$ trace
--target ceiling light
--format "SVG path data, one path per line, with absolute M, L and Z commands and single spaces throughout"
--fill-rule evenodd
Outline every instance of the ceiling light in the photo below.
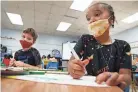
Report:
M 72 25 L 70 23 L 62 22 L 61 21 L 57 28 L 58 31 L 65 31 Z
M 23 25 L 22 19 L 20 15 L 18 14 L 11 13 L 7 13 L 8 16 L 12 24 L 21 25 Z
M 121 21 L 125 23 L 132 23 L 136 21 L 138 21 L 138 12 L 122 20 Z
M 74 0 L 71 6 L 70 5 L 70 9 L 72 9 L 80 11 L 85 11 L 86 7 L 87 9 L 88 7 L 92 2 L 94 0 Z

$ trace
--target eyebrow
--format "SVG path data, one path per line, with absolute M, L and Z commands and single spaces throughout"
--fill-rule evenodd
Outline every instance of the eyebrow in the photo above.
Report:
M 95 9 L 94 12 L 101 12 L 101 10 Z M 88 12 L 86 15 L 86 18 L 88 18 Z
M 101 10 L 95 9 L 94 12 L 100 11 L 101 13 Z

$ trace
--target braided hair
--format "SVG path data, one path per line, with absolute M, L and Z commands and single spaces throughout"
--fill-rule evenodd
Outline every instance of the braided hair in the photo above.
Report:
M 111 17 L 110 16 L 111 20 L 113 20 L 112 28 L 113 27 L 114 29 L 114 24 L 116 17 L 115 19 L 115 14 L 113 9 L 112 6 L 106 3 L 100 2 L 93 4 L 88 7 L 92 7 L 93 5 L 97 5 L 97 4 L 102 6 L 103 8 L 107 9 Z

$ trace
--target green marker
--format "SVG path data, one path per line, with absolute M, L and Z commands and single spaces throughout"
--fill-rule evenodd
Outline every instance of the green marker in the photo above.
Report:
M 47 72 L 43 71 L 29 71 L 29 74 L 39 75 L 43 75 Z

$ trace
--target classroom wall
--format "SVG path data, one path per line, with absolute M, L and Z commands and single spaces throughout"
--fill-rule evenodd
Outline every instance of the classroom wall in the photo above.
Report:
M 129 43 L 133 42 L 138 41 L 138 26 L 135 27 L 130 29 L 129 29 L 119 33 L 112 36 L 112 38 L 117 39 L 119 39 L 127 41 Z
M 34 47 L 35 47 L 40 51 L 41 55 L 45 54 L 46 55 L 51 54 L 51 50 L 56 49 L 60 50 L 61 53 L 62 51 L 62 43 L 69 41 L 76 41 L 80 38 L 76 37 L 72 37 L 52 36 L 44 34 L 39 34 L 39 36 L 36 42 L 33 46 Z M 20 46 L 19 39 L 20 41 L 22 31 L 17 30 L 13 30 L 3 29 L 1 31 L 1 36 L 4 37 L 4 36 L 11 37 L 15 38 L 17 40 L 13 40 L 1 39 L 1 43 L 4 45 L 5 45 L 10 49 L 12 49 L 13 53 L 18 50 L 21 49 L 21 44 Z M 119 39 L 127 41 L 129 43 L 133 42 L 138 41 L 138 26 L 135 27 L 119 33 L 115 35 L 112 35 L 112 38 L 117 39 Z M 136 54 L 138 54 L 138 48 L 134 48 L 136 49 L 132 49 L 132 52 Z
M 125 40 L 126 41 L 130 44 L 133 42 L 137 42 L 136 41 L 138 42 L 138 26 L 137 25 L 136 27 L 126 30 L 115 35 L 112 35 L 112 38 L 115 39 Z M 131 49 L 131 52 L 135 54 L 138 54 L 138 48 L 133 48 L 135 49 Z
M 41 55 L 42 57 L 42 55 L 46 55 L 51 54 L 51 53 L 53 49 L 58 49 L 62 54 L 62 43 L 64 43 L 68 41 L 77 41 L 78 39 L 78 37 L 72 37 L 56 36 L 52 36 L 44 34 L 38 34 L 39 36 L 36 42 L 33 46 L 34 47 L 38 49 Z M 21 39 L 21 35 L 22 31 L 16 30 L 2 29 L 1 32 L 1 36 L 3 37 L 5 36 L 14 38 L 17 40 L 13 40 L 1 39 L 1 43 L 6 46 L 9 48 L 7 49 L 12 49 L 13 53 L 18 50 L 21 49 L 21 44 L 20 46 L 19 40 Z

